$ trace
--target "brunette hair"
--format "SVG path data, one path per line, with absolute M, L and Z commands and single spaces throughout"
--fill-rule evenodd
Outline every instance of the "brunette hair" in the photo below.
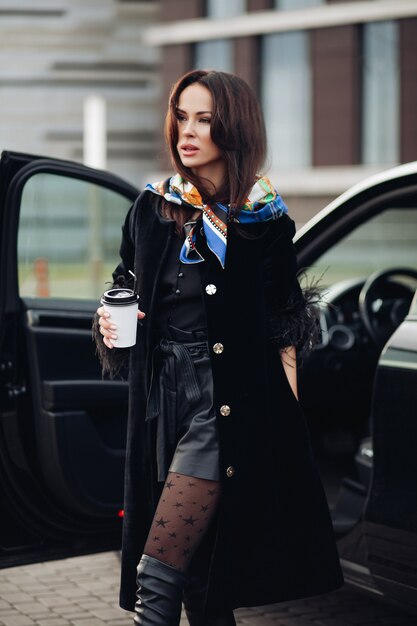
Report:
M 211 70 L 193 70 L 182 76 L 174 85 L 171 91 L 165 125 L 165 136 L 174 169 L 184 178 L 196 186 L 206 201 L 221 201 L 230 205 L 230 216 L 236 215 L 240 208 L 244 204 L 264 162 L 266 153 L 266 135 L 263 117 L 259 103 L 254 93 L 247 83 L 233 74 Z M 212 141 L 222 150 L 226 166 L 226 178 L 223 186 L 210 195 L 202 180 L 189 169 L 183 165 L 177 150 L 178 136 L 178 104 L 180 95 L 185 88 L 194 83 L 199 83 L 208 89 L 212 97 L 213 107 L 210 130 Z

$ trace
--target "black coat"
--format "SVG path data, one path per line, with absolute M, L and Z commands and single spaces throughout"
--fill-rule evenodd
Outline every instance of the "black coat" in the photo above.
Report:
M 285 601 L 338 589 L 343 582 L 327 503 L 312 453 L 305 418 L 287 380 L 278 350 L 285 345 L 295 344 L 299 348 L 308 338 L 309 312 L 296 278 L 296 262 L 292 240 L 295 230 L 293 221 L 286 214 L 276 221 L 246 226 L 229 224 L 225 270 L 208 248 L 199 230 L 197 245 L 206 260 L 199 264 L 208 327 L 209 347 L 220 341 L 225 346 L 222 354 L 211 354 L 221 462 L 222 499 L 210 546 L 210 563 L 206 602 L 207 611 L 215 614 L 226 609 Z M 161 198 L 145 190 L 129 212 L 124 226 L 121 253 L 122 262 L 114 274 L 115 282 L 120 284 L 130 268 L 137 275 L 141 309 L 146 312 L 146 319 L 139 326 L 136 346 L 130 350 L 130 400 L 127 441 L 122 561 L 121 606 L 133 611 L 136 588 L 136 567 L 141 556 L 160 491 L 156 478 L 153 423 L 144 421 L 150 371 L 150 356 L 154 342 L 152 322 L 159 277 L 175 224 L 160 217 Z M 114 366 L 127 350 L 106 349 L 99 337 L 98 344 L 105 365 Z M 222 405 L 230 406 L 230 415 L 222 416 L 219 410 Z M 216 285 L 215 294 L 206 292 L 206 285 Z

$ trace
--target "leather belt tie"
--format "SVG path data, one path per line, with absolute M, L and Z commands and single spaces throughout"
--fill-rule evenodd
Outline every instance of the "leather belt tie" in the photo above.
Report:
M 163 393 L 164 385 L 161 375 L 156 381 L 155 373 L 156 357 L 158 353 L 168 355 L 173 355 L 177 361 L 177 368 L 180 373 L 180 383 L 184 391 L 187 401 L 191 403 L 195 403 L 201 399 L 202 395 L 193 361 L 186 345 L 162 338 L 154 351 L 152 359 L 152 370 L 150 388 L 148 396 L 146 421 L 156 418 L 160 413 L 160 389 Z

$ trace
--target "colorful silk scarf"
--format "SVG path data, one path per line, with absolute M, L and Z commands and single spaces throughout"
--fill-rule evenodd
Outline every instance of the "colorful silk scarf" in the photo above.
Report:
M 226 256 L 227 242 L 228 207 L 217 202 L 213 207 L 203 203 L 202 198 L 197 188 L 177 174 L 167 180 L 146 185 L 146 189 L 165 198 L 169 202 L 202 211 L 204 233 L 210 250 L 214 253 L 224 269 Z M 266 176 L 258 179 L 252 188 L 246 201 L 233 221 L 240 223 L 252 223 L 272 220 L 276 220 L 289 210 Z M 189 264 L 205 261 L 196 248 L 195 222 L 191 226 L 186 232 L 186 237 L 180 253 L 180 261 Z

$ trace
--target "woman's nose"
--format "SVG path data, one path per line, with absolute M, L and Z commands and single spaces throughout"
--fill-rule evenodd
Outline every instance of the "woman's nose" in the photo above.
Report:
M 189 136 L 189 135 L 194 136 L 195 134 L 195 129 L 194 124 L 192 120 L 188 120 L 185 125 L 184 129 L 184 133 Z

